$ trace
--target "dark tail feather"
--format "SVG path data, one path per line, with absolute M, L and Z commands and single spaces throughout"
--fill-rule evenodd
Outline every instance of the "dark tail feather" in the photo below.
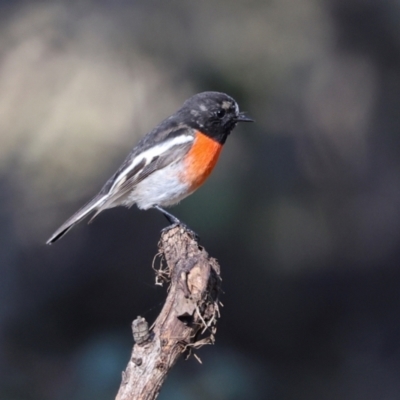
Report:
M 88 203 L 75 213 L 56 230 L 46 243 L 49 245 L 53 243 L 59 239 L 63 236 L 75 225 L 81 221 L 85 218 L 101 204 L 103 196 L 99 197 L 96 197 Z

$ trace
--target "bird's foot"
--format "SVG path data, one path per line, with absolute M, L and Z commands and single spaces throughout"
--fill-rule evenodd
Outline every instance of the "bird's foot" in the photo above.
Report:
M 170 223 L 172 225 L 170 225 L 166 227 L 161 230 L 162 233 L 166 232 L 176 227 L 181 226 L 191 237 L 197 241 L 200 239 L 197 233 L 190 229 L 187 225 L 183 223 L 176 217 L 161 207 L 157 205 L 154 205 L 153 207 L 164 214 L 164 215 Z

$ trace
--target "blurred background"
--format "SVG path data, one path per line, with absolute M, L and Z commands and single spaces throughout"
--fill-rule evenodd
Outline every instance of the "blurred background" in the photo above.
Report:
M 185 2 L 181 1 L 5 1 L 0 1 L 0 400 L 113 400 L 132 348 L 131 321 L 139 314 L 153 322 L 165 296 L 165 288 L 155 287 L 151 265 L 165 220 L 157 211 L 119 208 L 102 213 L 91 225 L 82 223 L 51 248 L 43 244 L 58 226 L 101 188 L 140 137 L 180 106 L 192 94 L 207 90 L 226 91 L 257 123 L 239 126 L 228 140 L 217 168 L 206 185 L 172 211 L 200 235 L 202 244 L 221 263 L 224 294 L 216 345 L 198 350 L 203 366 L 193 359 L 178 362 L 162 390 L 159 399 L 257 400 L 400 399 L 400 133 L 400 2 L 396 0 L 250 0 Z

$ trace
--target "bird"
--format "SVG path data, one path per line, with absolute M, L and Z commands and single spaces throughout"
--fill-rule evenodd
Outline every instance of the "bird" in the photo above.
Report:
M 105 184 L 97 195 L 69 218 L 56 230 L 46 243 L 52 244 L 63 236 L 74 226 L 90 214 L 94 213 L 89 222 L 104 210 L 118 206 L 132 207 L 135 203 L 139 209 L 146 210 L 152 208 L 161 211 L 173 226 L 182 222 L 163 208 L 176 204 L 199 188 L 208 178 L 215 166 L 228 136 L 239 122 L 254 122 L 244 113 L 239 111 L 239 107 L 236 101 L 224 92 L 205 91 L 194 95 L 185 101 L 182 107 L 144 136 L 132 150 L 119 168 Z

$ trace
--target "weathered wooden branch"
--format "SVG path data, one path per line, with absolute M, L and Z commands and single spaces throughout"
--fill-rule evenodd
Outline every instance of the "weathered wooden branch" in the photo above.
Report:
M 126 370 L 122 373 L 122 381 L 117 395 L 116 400 L 151 400 L 156 398 L 168 373 L 181 354 L 185 353 L 189 355 L 191 351 L 204 345 L 214 343 L 214 337 L 216 330 L 216 323 L 219 316 L 218 298 L 220 291 L 220 271 L 219 266 L 215 259 L 209 257 L 207 253 L 198 243 L 191 232 L 182 226 L 178 226 L 162 233 L 159 245 L 159 254 L 161 258 L 160 268 L 156 270 L 156 283 L 160 284 L 164 281 L 170 281 L 169 291 L 163 308 L 150 331 L 145 320 L 139 316 L 132 325 L 135 342 Z

